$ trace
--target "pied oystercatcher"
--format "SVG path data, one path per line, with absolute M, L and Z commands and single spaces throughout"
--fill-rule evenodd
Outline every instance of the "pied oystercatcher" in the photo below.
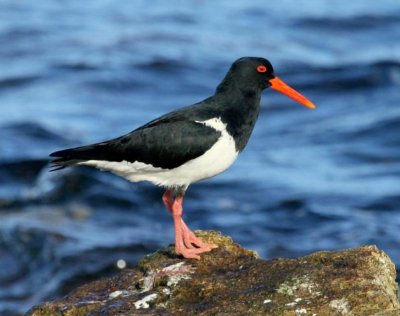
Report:
M 133 182 L 148 181 L 166 188 L 162 201 L 172 215 L 175 229 L 175 252 L 186 258 L 200 259 L 199 254 L 217 247 L 213 244 L 207 244 L 195 236 L 182 219 L 183 210 L 182 205 L 185 191 L 191 183 L 215 176 L 230 167 L 247 143 L 251 134 L 259 113 L 261 92 L 269 86 L 310 108 L 315 108 L 313 103 L 290 87 L 277 77 L 270 62 L 264 58 L 252 57 L 243 57 L 234 62 L 223 80 L 218 86 L 214 95 L 198 103 L 173 111 L 150 122 L 121 137 L 95 144 L 58 151 L 49 155 L 57 158 L 52 163 L 55 170 L 74 165 L 90 166 L 109 171 Z

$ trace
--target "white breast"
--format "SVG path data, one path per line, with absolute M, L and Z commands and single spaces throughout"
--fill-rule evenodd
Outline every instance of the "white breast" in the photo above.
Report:
M 119 162 L 113 162 L 94 160 L 79 163 L 79 164 L 91 166 L 112 172 L 132 182 L 145 181 L 149 181 L 157 185 L 168 187 L 187 186 L 192 183 L 200 180 L 212 177 L 226 170 L 234 162 L 238 155 L 235 146 L 235 141 L 226 130 L 226 124 L 223 123 L 219 117 L 204 121 L 196 121 L 197 123 L 212 127 L 216 130 L 221 132 L 221 136 L 213 146 L 201 156 L 197 157 L 174 169 L 164 169 L 140 162 L 129 162 L 125 161 Z

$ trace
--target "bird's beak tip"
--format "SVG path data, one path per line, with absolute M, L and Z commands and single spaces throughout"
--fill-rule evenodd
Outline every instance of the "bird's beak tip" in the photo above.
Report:
M 309 108 L 311 109 L 315 109 L 316 107 L 316 105 L 310 101 L 306 102 L 305 101 L 304 105 Z
M 271 85 L 271 88 L 282 93 L 298 102 L 303 105 L 311 109 L 315 109 L 316 107 L 312 102 L 295 90 L 282 81 L 279 77 L 275 77 L 269 81 Z

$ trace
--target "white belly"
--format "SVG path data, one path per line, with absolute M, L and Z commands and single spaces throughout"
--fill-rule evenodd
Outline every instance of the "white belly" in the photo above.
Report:
M 91 166 L 114 173 L 132 182 L 145 181 L 149 181 L 157 185 L 168 187 L 175 187 L 180 186 L 187 187 L 192 183 L 200 180 L 212 177 L 226 170 L 234 162 L 239 153 L 236 151 L 234 139 L 227 133 L 225 124 L 219 119 L 212 119 L 202 122 L 198 122 L 214 128 L 221 132 L 221 136 L 213 146 L 201 156 L 197 157 L 174 169 L 164 169 L 140 162 L 129 162 L 125 161 L 119 162 L 112 162 L 96 160 L 91 160 L 79 163 L 83 165 Z

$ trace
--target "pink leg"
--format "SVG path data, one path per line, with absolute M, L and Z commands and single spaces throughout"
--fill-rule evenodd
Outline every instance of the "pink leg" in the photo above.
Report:
M 174 222 L 175 232 L 175 241 L 176 239 L 175 247 L 177 254 L 180 254 L 186 258 L 200 259 L 198 254 L 209 251 L 217 247 L 217 245 L 205 243 L 195 236 L 195 235 L 188 227 L 182 218 L 183 208 L 182 210 L 183 197 L 184 196 L 180 195 L 174 199 L 172 198 L 170 189 L 163 194 L 163 200 L 164 204 L 171 214 L 173 218 Z
M 219 247 L 217 245 L 213 244 L 208 244 L 203 242 L 198 238 L 195 235 L 188 227 L 185 222 L 181 219 L 182 223 L 182 227 L 184 239 L 185 244 L 187 248 L 200 248 L 209 248 L 209 250 Z M 163 200 L 164 204 L 171 214 L 172 216 L 172 208 L 174 201 L 174 200 L 171 196 L 171 191 L 167 190 L 163 196 Z

